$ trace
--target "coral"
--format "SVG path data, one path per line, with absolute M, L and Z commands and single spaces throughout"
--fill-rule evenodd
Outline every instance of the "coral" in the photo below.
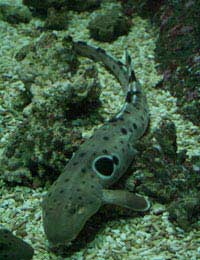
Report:
M 119 37 L 121 35 L 127 34 L 130 28 L 131 24 L 127 18 L 122 14 L 119 8 L 115 8 L 112 10 L 110 10 L 103 14 L 100 14 L 90 21 L 88 28 L 90 32 L 91 37 L 97 40 L 105 42 L 109 42 L 113 41 Z

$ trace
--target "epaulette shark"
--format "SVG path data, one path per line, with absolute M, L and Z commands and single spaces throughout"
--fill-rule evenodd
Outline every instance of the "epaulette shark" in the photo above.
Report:
M 75 42 L 71 39 L 74 49 L 77 54 L 91 59 L 96 62 L 100 62 L 117 78 L 125 93 L 125 101 L 121 110 L 101 127 L 95 131 L 92 137 L 83 143 L 70 160 L 59 177 L 50 188 L 42 203 L 43 213 L 43 220 L 44 230 L 51 245 L 55 246 L 66 245 L 70 242 L 75 239 L 90 217 L 96 213 L 103 204 L 113 204 L 132 209 L 136 211 L 147 211 L 150 207 L 150 201 L 145 197 L 126 190 L 112 190 L 108 188 L 120 179 L 132 162 L 136 153 L 134 146 L 135 142 L 144 134 L 147 128 L 149 120 L 149 111 L 146 97 L 135 75 L 130 55 L 125 50 L 125 64 L 108 55 L 103 49 L 91 46 L 84 42 L 80 41 Z
M 0 227 L 0 259 L 3 260 L 31 260 L 33 256 L 34 252 L 33 248 L 31 246 L 21 239 L 12 234 L 13 233 L 4 228 Z

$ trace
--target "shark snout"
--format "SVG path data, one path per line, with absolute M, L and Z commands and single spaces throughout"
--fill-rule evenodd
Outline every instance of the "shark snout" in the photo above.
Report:
M 84 200 L 77 201 L 77 196 L 75 196 L 68 201 L 64 201 L 58 205 L 54 209 L 43 211 L 43 220 L 45 233 L 51 245 L 56 246 L 66 245 L 77 237 L 80 232 L 89 218 L 98 211 L 102 203 L 102 201 L 98 198 L 90 196 L 88 198 L 85 193 L 83 196 Z

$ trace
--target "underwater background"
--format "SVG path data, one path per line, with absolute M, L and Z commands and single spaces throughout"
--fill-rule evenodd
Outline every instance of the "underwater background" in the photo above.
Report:
M 132 0 L 100 1 L 91 0 L 83 1 L 46 0 L 0 1 L 0 167 L 0 226 L 7 229 L 33 247 L 34 251 L 33 259 L 138 259 L 158 260 L 169 259 L 200 259 L 200 121 L 200 101 L 199 97 L 200 67 L 199 42 L 200 30 L 200 1 L 136 1 Z M 79 146 L 91 137 L 93 132 L 119 111 L 123 105 L 124 96 L 120 85 L 110 73 L 100 64 L 72 53 L 70 47 L 65 45 L 63 39 L 69 35 L 76 41 L 83 41 L 93 46 L 100 47 L 119 60 L 124 60 L 124 50 L 128 49 L 134 64 L 135 73 L 146 94 L 150 112 L 150 126 L 145 136 L 136 144 L 137 152 L 136 158 L 125 176 L 116 184 L 149 197 L 153 205 L 148 213 L 133 213 L 114 206 L 104 207 L 94 215 L 78 238 L 72 242 L 64 255 L 51 251 L 43 229 L 41 204 L 44 196 Z M 5 250 L 9 254 L 9 239 L 0 233 L 0 242 L 4 247 L 0 247 L 0 258 L 5 259 Z

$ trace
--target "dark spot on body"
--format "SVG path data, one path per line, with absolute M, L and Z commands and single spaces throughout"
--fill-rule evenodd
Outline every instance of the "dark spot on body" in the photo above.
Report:
M 127 110 L 125 110 L 124 113 L 129 114 L 131 114 L 131 112 Z
M 84 169 L 83 167 L 81 170 L 82 173 L 85 173 L 86 171 L 85 167 Z
M 87 181 L 82 181 L 82 184 L 85 184 L 86 182 Z
M 133 124 L 133 128 L 136 129 L 137 129 L 137 126 L 134 122 Z
M 62 189 L 58 192 L 61 194 L 65 191 Z
M 79 198 L 77 199 L 82 200 L 82 197 L 80 196 L 77 197 Z
M 120 121 L 124 121 L 124 118 L 123 117 L 119 117 L 119 119 Z
M 131 62 L 131 58 L 129 54 L 127 55 L 126 56 L 126 61 L 130 66 Z
M 113 158 L 113 160 L 114 164 L 118 165 L 119 164 L 119 160 L 118 157 L 114 155 Z
M 130 127 L 129 130 L 132 134 L 133 132 L 133 131 Z
M 121 133 L 125 135 L 128 133 L 126 128 L 122 127 L 124 128 L 121 128 Z
M 108 121 L 111 123 L 118 121 L 119 120 L 115 117 L 113 117 Z
M 102 153 L 108 154 L 108 151 L 105 149 L 101 151 L 104 152 Z
M 69 180 L 69 178 L 65 178 L 64 181 L 64 182 L 68 182 Z
M 69 214 L 73 214 L 71 215 L 75 214 L 76 211 L 75 208 L 70 208 L 69 210 Z
M 73 165 L 74 166 L 78 165 L 78 162 L 74 162 Z
M 117 64 L 121 67 L 123 67 L 123 65 L 121 61 L 117 61 Z
M 118 149 L 118 147 L 116 146 L 114 146 L 114 149 Z
M 122 140 L 119 142 L 122 144 L 124 144 L 124 141 Z
M 108 139 L 109 141 L 109 137 L 108 136 L 104 136 L 103 139 L 107 141 Z
M 94 185 L 89 186 L 93 189 L 94 187 Z
M 81 158 L 85 156 L 86 154 L 86 152 L 82 152 L 79 154 L 79 158 L 80 156 Z
M 123 154 L 125 151 L 125 149 L 123 147 L 122 150 Z
M 115 64 L 113 64 L 112 67 L 113 70 L 117 69 L 116 68 Z
M 125 102 L 130 103 L 132 102 L 132 95 L 131 91 L 128 91 L 127 94 L 125 101 Z
M 132 69 L 131 74 L 129 78 L 129 82 L 131 82 L 136 81 L 136 77 L 134 71 Z

